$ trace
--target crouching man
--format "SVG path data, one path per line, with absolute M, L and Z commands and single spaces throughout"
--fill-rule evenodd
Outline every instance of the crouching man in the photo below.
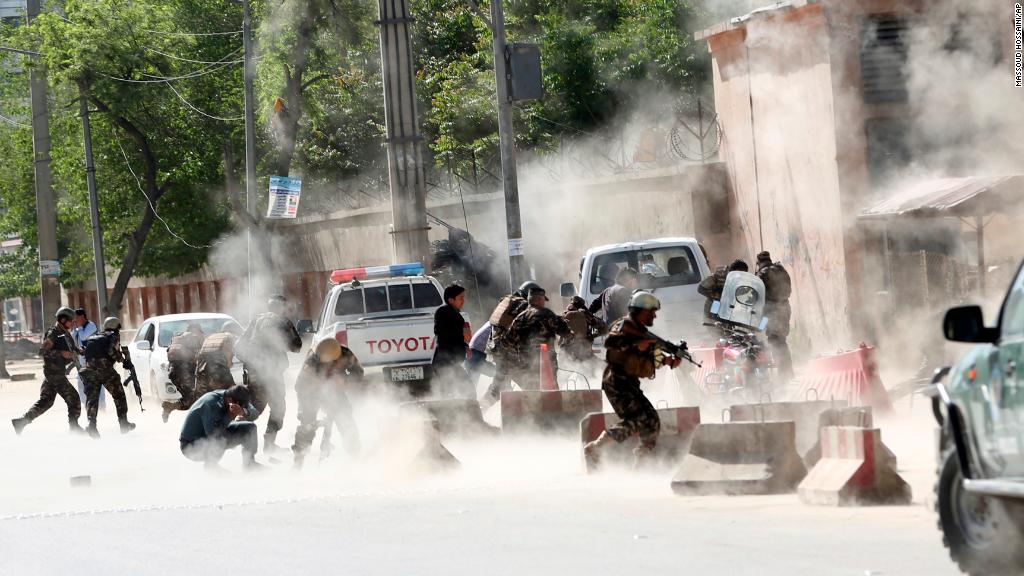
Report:
M 250 390 L 244 385 L 234 385 L 227 389 L 209 392 L 194 401 L 185 418 L 180 435 L 180 449 L 187 459 L 203 463 L 207 469 L 220 469 L 219 461 L 228 449 L 241 447 L 244 468 L 248 470 L 263 468 L 254 458 L 258 448 L 257 432 L 255 423 L 243 420 L 257 413 L 250 402 Z
M 309 352 L 296 380 L 295 389 L 298 405 L 298 426 L 293 447 L 295 468 L 301 468 L 319 427 L 324 427 L 320 458 L 324 460 L 329 456 L 332 449 L 330 442 L 332 428 L 337 427 L 342 436 L 343 445 L 352 457 L 358 456 L 361 446 L 358 432 L 346 391 L 362 381 L 364 371 L 357 358 L 348 347 L 342 346 L 333 338 L 327 338 L 318 343 L 316 347 Z M 325 414 L 324 420 L 318 419 L 322 408 Z

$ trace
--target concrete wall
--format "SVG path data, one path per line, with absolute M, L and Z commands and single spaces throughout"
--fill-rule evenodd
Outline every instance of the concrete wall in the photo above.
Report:
M 760 249 L 768 250 L 790 269 L 793 280 L 794 331 L 790 342 L 799 348 L 823 349 L 852 344 L 844 242 L 844 214 L 836 155 L 836 128 L 827 24 L 821 5 L 809 5 L 773 16 L 749 20 L 746 26 L 711 37 L 716 105 L 723 131 L 722 155 L 732 180 L 739 220 L 748 260 Z

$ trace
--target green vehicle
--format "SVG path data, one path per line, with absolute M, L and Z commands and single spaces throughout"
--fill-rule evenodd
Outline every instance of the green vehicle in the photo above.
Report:
M 946 547 L 961 569 L 972 576 L 1024 574 L 1024 270 L 1021 266 L 1003 302 L 997 327 L 985 327 L 980 306 L 955 307 L 946 312 L 943 335 L 950 341 L 978 343 L 954 365 L 937 371 L 930 389 L 933 400 L 933 410 L 941 428 L 939 444 L 940 461 L 936 489 L 936 506 Z

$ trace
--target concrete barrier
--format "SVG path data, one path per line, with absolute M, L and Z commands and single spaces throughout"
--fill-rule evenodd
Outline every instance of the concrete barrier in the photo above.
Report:
M 601 411 L 603 406 L 603 391 L 599 390 L 521 391 L 506 391 L 501 393 L 500 401 L 502 433 L 514 433 L 536 431 L 559 431 L 570 432 L 578 429 L 579 423 L 588 413 Z
M 731 495 L 756 495 L 789 493 L 794 491 L 807 472 L 795 447 L 795 423 L 791 422 L 735 422 L 719 424 L 699 424 L 689 449 L 672 483 L 672 488 L 677 494 L 686 495 L 726 494 Z
M 798 494 L 801 501 L 808 504 L 839 506 L 874 504 L 909 504 L 912 498 L 911 488 L 897 473 L 894 466 L 887 461 L 879 429 L 844 427 L 826 427 L 821 430 L 822 457 L 798 487 Z
M 744 404 L 734 405 L 729 408 L 730 422 L 768 422 L 791 421 L 795 423 L 795 440 L 797 452 L 804 458 L 818 443 L 821 414 L 831 409 L 847 407 L 845 402 L 808 401 L 804 402 L 775 402 L 755 404 Z M 814 465 L 807 463 L 805 458 L 805 466 Z
M 435 472 L 451 470 L 459 468 L 461 464 L 457 458 L 444 446 L 441 440 L 441 428 L 438 421 L 433 417 L 403 417 L 402 426 L 402 436 L 422 443 L 414 448 L 414 456 L 410 465 L 413 470 L 419 472 Z
M 879 376 L 874 358 L 874 348 L 863 343 L 855 350 L 815 358 L 810 361 L 801 377 L 797 397 L 805 397 L 812 391 L 816 392 L 818 398 L 825 399 L 844 400 L 851 406 L 870 406 L 881 412 L 892 411 L 892 402 Z
M 873 411 L 871 407 L 865 406 L 826 410 L 819 417 L 819 423 L 814 446 L 803 454 L 804 462 L 809 470 L 821 459 L 820 431 L 826 427 L 833 426 L 863 428 L 873 428 Z M 884 457 L 887 463 L 895 469 L 896 463 L 896 457 L 883 443 L 882 448 Z
M 679 407 L 658 410 L 661 426 L 658 442 L 648 461 L 653 468 L 676 466 L 688 450 L 695 431 L 700 423 L 700 407 Z M 581 447 L 592 441 L 598 438 L 601 433 L 612 427 L 621 420 L 615 413 L 592 413 L 586 415 L 580 423 Z M 639 443 L 639 439 L 635 437 L 621 444 L 611 444 L 601 449 L 601 466 L 630 466 L 634 459 L 632 451 Z M 584 458 L 587 473 L 595 472 L 589 465 Z
M 437 420 L 441 434 L 445 436 L 456 435 L 477 435 L 496 434 L 500 430 L 484 422 L 479 404 L 476 400 L 464 399 L 442 399 L 438 400 L 425 400 L 402 403 L 401 408 L 403 412 L 416 413 Z

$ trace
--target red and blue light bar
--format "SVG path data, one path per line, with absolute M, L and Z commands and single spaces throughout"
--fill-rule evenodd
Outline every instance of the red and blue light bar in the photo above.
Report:
M 377 278 L 400 277 L 416 276 L 423 275 L 425 271 L 422 263 L 405 263 L 399 264 L 380 266 L 355 268 L 336 270 L 332 272 L 330 279 L 333 284 L 340 284 L 357 280 L 363 280 Z

